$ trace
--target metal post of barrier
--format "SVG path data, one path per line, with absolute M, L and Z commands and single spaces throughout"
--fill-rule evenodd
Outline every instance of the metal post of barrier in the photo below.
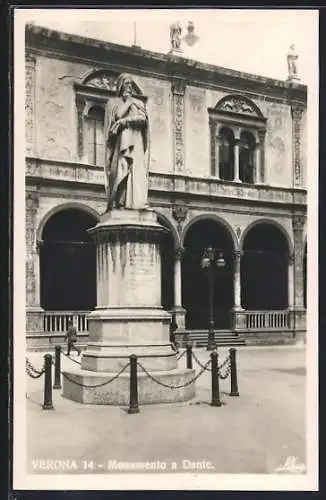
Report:
M 211 356 L 211 362 L 212 366 L 211 368 L 211 372 L 212 380 L 211 378 L 212 386 L 212 397 L 211 406 L 217 407 L 221 406 L 220 396 L 219 385 L 218 361 L 218 353 L 215 351 L 213 351 L 210 356 Z
M 139 413 L 138 400 L 138 390 L 137 367 L 137 355 L 133 354 L 129 356 L 130 362 L 130 402 L 128 412 L 130 414 Z
M 229 350 L 230 356 L 230 360 L 231 368 L 230 366 L 231 384 L 231 391 L 229 395 L 232 396 L 239 396 L 238 387 L 237 376 L 236 355 L 236 349 L 234 348 L 230 348 Z
M 61 346 L 56 344 L 55 349 L 55 369 L 54 382 L 53 389 L 61 389 Z
M 42 407 L 44 410 L 48 410 L 53 409 L 52 396 L 52 355 L 50 354 L 45 354 L 44 357 L 44 369 L 45 373 L 44 388 L 44 402 Z
M 186 348 L 187 365 L 187 369 L 192 369 L 192 345 L 193 344 L 189 343 Z

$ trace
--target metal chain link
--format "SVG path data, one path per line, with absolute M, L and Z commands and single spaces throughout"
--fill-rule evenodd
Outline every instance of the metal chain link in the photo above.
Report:
M 26 372 L 30 377 L 35 379 L 39 378 L 43 375 L 45 371 L 44 366 L 41 371 L 37 370 L 28 359 L 27 357 L 25 358 L 26 364 Z
M 230 374 L 231 370 L 231 360 L 229 355 L 228 357 L 225 361 L 221 366 L 219 369 L 218 374 L 219 378 L 223 380 L 227 379 Z M 226 368 L 224 375 L 223 376 L 221 372 L 220 374 L 220 370 L 225 366 L 227 361 L 229 362 Z
M 204 366 L 200 361 L 193 351 L 191 351 L 193 359 L 194 359 L 201 368 L 204 368 Z M 207 371 L 211 371 L 212 369 L 210 368 L 206 368 Z
M 219 378 L 223 379 L 223 380 L 227 378 L 229 376 L 230 372 L 231 363 L 230 360 L 230 356 L 227 356 L 227 357 L 224 361 L 218 368 L 218 372 Z M 204 366 L 200 361 L 193 351 L 192 350 L 192 355 L 193 359 L 197 362 L 200 367 L 203 368 Z M 229 363 L 227 367 L 227 369 L 224 375 L 222 375 L 221 371 L 227 363 Z M 206 368 L 206 370 L 211 372 L 213 370 L 210 368 Z
M 179 361 L 186 353 L 188 351 L 184 350 L 178 357 L 177 355 L 177 360 Z
M 106 385 L 112 382 L 118 378 L 126 369 L 130 364 L 129 361 L 115 376 L 108 380 L 103 383 L 95 385 L 88 385 L 82 384 L 71 379 L 63 372 L 61 372 L 64 377 L 69 381 L 80 387 L 91 388 L 98 388 Z
M 209 360 L 203 369 L 192 379 L 184 384 L 172 386 L 164 383 L 158 380 L 152 375 L 137 361 L 137 365 L 141 366 L 140 367 L 148 377 L 159 385 L 160 385 L 167 388 L 173 389 L 177 389 L 181 388 L 186 387 L 196 381 L 204 372 L 205 371 L 207 366 L 211 363 L 211 360 Z

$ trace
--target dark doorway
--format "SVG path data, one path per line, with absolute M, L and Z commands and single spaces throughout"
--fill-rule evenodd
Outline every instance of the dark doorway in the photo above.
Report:
M 168 311 L 172 309 L 174 305 L 174 241 L 173 236 L 170 230 L 162 236 L 160 245 L 161 261 L 161 303 L 163 308 Z M 169 227 L 165 220 L 158 216 L 158 222 L 169 230 Z
M 214 307 L 215 329 L 230 329 L 230 309 L 232 309 L 234 303 L 233 284 L 233 242 L 231 236 L 225 227 L 221 224 L 212 220 L 202 220 L 192 225 L 186 235 L 184 243 L 185 252 L 182 264 L 182 303 L 186 310 L 186 328 L 204 330 L 208 329 L 209 312 L 209 296 L 208 277 L 202 269 L 200 263 L 205 248 L 210 247 L 223 252 L 226 263 L 225 268 L 217 271 L 214 288 Z
M 90 215 L 78 209 L 65 209 L 52 216 L 44 227 L 42 235 L 43 244 L 40 251 L 41 305 L 45 310 L 62 311 L 86 311 L 94 309 L 96 302 L 96 245 L 86 230 L 96 225 L 96 219 Z
M 282 310 L 288 308 L 288 269 L 289 253 L 287 240 L 280 230 L 271 224 L 259 224 L 250 229 L 244 240 L 243 249 L 244 252 L 241 264 L 241 280 L 242 306 L 248 310 Z

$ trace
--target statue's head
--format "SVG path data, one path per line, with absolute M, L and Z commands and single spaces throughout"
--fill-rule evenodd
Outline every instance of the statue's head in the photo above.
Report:
M 133 79 L 131 75 L 123 73 L 118 77 L 117 84 L 117 96 L 124 98 L 128 98 L 127 97 L 132 95 L 133 83 Z

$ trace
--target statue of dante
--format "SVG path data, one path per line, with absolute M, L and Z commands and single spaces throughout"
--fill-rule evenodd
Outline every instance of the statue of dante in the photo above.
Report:
M 145 105 L 140 99 L 133 97 L 132 92 L 134 83 L 132 77 L 126 74 L 121 74 L 117 81 L 117 98 L 108 101 L 106 108 L 104 129 L 106 146 L 105 159 L 105 187 L 108 200 L 107 211 L 115 208 L 142 209 L 148 206 L 148 174 L 149 152 L 149 123 Z

